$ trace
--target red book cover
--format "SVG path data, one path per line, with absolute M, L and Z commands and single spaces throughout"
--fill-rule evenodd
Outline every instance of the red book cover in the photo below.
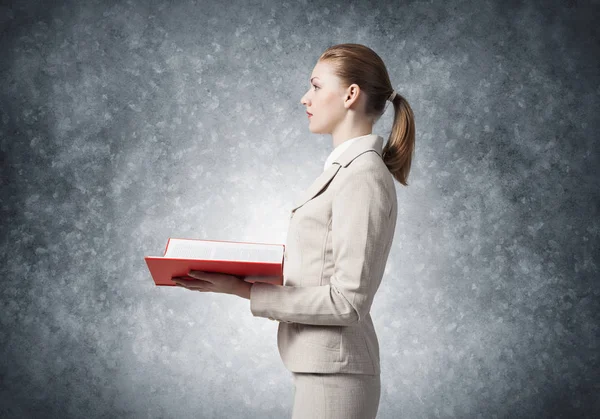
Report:
M 182 257 L 148 256 L 144 258 L 156 286 L 175 286 L 175 282 L 171 281 L 171 277 L 185 277 L 190 278 L 187 273 L 191 270 L 222 273 L 240 276 L 253 276 L 266 277 L 262 279 L 246 279 L 247 282 L 253 283 L 257 281 L 283 285 L 283 269 L 285 245 L 279 244 L 214 240 L 184 239 L 169 238 L 165 249 L 164 256 L 168 252 L 170 244 L 180 240 L 218 245 L 237 244 L 248 249 L 249 245 L 276 246 L 271 251 L 280 251 L 281 257 L 277 257 L 278 262 L 272 262 L 241 260 L 228 260 L 208 258 L 197 258 L 188 256 Z

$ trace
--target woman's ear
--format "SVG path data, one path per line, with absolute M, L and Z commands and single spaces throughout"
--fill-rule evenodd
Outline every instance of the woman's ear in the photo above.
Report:
M 360 88 L 357 84 L 353 83 L 346 90 L 346 97 L 344 105 L 347 108 L 349 108 L 357 105 L 354 105 L 363 96 Z

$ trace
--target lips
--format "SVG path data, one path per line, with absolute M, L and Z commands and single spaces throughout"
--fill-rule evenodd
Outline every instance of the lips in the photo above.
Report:
M 308 116 L 312 116 L 312 114 L 308 112 L 306 112 Z

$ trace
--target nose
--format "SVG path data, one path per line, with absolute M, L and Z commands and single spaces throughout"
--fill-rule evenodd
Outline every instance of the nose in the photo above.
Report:
M 301 103 L 301 104 L 306 106 L 308 103 L 307 97 L 308 93 L 309 92 L 305 93 L 302 97 L 300 101 Z

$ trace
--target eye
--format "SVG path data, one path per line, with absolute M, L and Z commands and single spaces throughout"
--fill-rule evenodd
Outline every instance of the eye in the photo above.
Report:
M 319 87 L 313 84 L 313 86 L 315 89 L 315 91 L 318 87 L 319 89 Z

